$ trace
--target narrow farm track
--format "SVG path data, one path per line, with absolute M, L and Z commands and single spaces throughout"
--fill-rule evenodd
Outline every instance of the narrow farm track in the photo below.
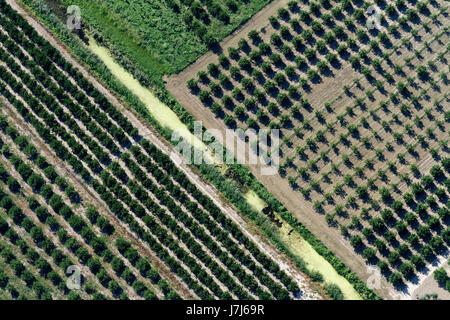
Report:
M 207 128 L 220 128 L 224 126 L 220 118 L 215 117 L 213 113 L 208 112 L 208 117 L 204 116 L 203 104 L 198 99 L 193 97 L 189 90 L 186 86 L 186 82 L 191 78 L 196 76 L 199 71 L 204 70 L 207 65 L 211 63 L 217 63 L 217 55 L 209 52 L 195 63 L 176 75 L 172 75 L 168 80 L 168 88 L 171 92 L 197 119 L 201 119 Z M 334 71 L 333 80 L 326 77 L 319 83 L 314 85 L 314 90 L 304 92 L 304 96 L 317 111 L 323 109 L 324 103 L 335 100 L 342 103 L 333 108 L 337 114 L 347 105 L 346 97 L 342 95 L 342 87 L 345 85 L 353 85 L 353 80 L 362 77 L 351 66 L 347 61 L 343 61 L 341 69 Z M 224 41 L 221 45 L 225 53 L 229 47 L 237 47 L 237 41 L 241 38 L 246 38 L 248 33 L 252 29 L 257 30 L 265 26 L 265 31 L 260 34 L 261 40 L 265 42 L 269 42 L 272 33 L 279 31 L 280 27 L 274 28 L 268 23 L 267 19 L 259 19 L 259 24 L 249 24 L 247 28 L 242 28 L 235 36 L 233 42 Z M 400 30 L 399 35 L 392 40 L 392 47 L 398 45 L 401 47 L 406 45 L 401 42 L 402 36 L 408 35 L 408 31 Z M 310 120 L 313 127 L 318 124 L 313 117 L 309 118 L 313 113 L 305 115 L 305 119 Z M 421 30 L 416 38 L 419 39 L 432 33 Z M 282 62 L 288 65 L 295 65 L 291 60 L 286 59 Z M 358 46 L 358 49 L 368 49 L 368 43 Z M 258 47 L 249 42 L 250 50 L 254 50 Z M 436 30 L 441 25 L 431 25 L 432 30 Z M 287 22 L 281 21 L 281 26 L 290 26 Z M 299 29 L 305 28 L 305 24 L 301 21 Z M 240 84 L 231 78 L 231 83 L 234 85 Z M 432 13 L 438 12 L 437 8 L 431 8 Z M 343 26 L 342 22 L 338 20 L 337 25 Z M 275 15 L 276 10 L 272 7 L 272 14 Z M 373 53 L 369 52 L 369 57 L 373 56 Z M 279 71 L 279 68 L 275 68 L 274 71 Z M 394 56 L 393 61 L 399 57 Z M 298 123 L 293 120 L 296 125 Z
M 87 130 L 83 130 L 83 126 L 79 120 L 74 120 L 77 122 L 84 132 L 87 132 Z M 167 233 L 173 237 L 177 237 L 176 236 L 171 230 Z M 189 249 L 185 244 L 181 244 L 182 248 L 183 248 L 188 251 L 189 251 Z M 149 231 L 148 227 L 141 223 L 141 227 Z M 66 109 L 65 105 L 60 104 L 60 108 Z M 80 144 L 83 144 L 83 141 L 76 138 Z M 227 289 L 222 285 L 220 285 L 222 290 L 223 290 Z M 158 221 L 162 226 L 163 222 L 162 221 L 158 219 Z M 152 197 L 154 201 L 158 201 L 153 195 Z M 131 191 L 127 185 L 126 188 L 130 193 Z M 214 278 L 216 277 L 212 274 L 210 273 L 208 274 Z M 124 202 L 124 205 L 129 206 L 129 204 Z M 102 166 L 103 171 L 106 167 L 107 166 Z M 202 263 L 203 267 L 206 267 L 206 265 Z M 91 153 L 90 153 L 92 157 L 95 154 Z M 65 142 L 67 147 L 69 147 L 69 145 Z M 167 212 L 169 213 L 170 212 L 167 207 Z M 92 139 L 95 139 L 95 137 L 91 136 Z M 202 246 L 205 251 L 205 248 L 200 244 L 201 248 Z M 70 128 L 66 127 L 67 131 L 68 130 Z M 188 232 L 187 228 L 184 230 Z M 220 263 L 217 259 L 216 262 Z M 92 171 L 91 174 L 95 174 Z M 134 217 L 137 219 L 136 215 Z M 218 281 L 218 279 L 215 280 Z
M 153 255 L 147 248 L 144 252 L 145 246 L 137 239 L 129 229 L 124 228 L 123 223 L 119 222 L 117 218 L 105 209 L 104 211 L 113 222 L 117 222 L 114 226 L 122 231 L 122 235 L 127 235 L 127 239 L 133 240 L 135 243 L 139 244 L 141 251 L 143 251 L 145 256 L 153 258 L 152 261 L 155 265 L 159 267 L 158 270 L 162 270 L 165 276 L 173 283 L 177 283 L 179 280 L 156 258 Z M 68 169 L 66 164 L 61 163 L 61 161 L 55 157 L 53 157 L 54 162 L 52 162 L 64 172 L 66 172 L 66 176 L 71 178 L 78 190 L 82 190 L 83 194 L 87 196 L 85 199 L 99 208 L 104 208 L 104 204 L 98 201 L 98 197 L 94 196 L 95 191 L 88 187 L 88 185 L 78 176 Z M 180 290 L 185 298 L 190 298 L 194 297 L 192 292 L 181 284 L 176 286 L 179 291 Z M 28 127 L 30 129 L 29 133 L 37 139 L 41 141 L 41 147 L 48 150 L 51 157 L 52 153 L 44 142 L 43 142 L 41 138 L 36 136 L 34 132 L 30 127 L 29 123 L 25 123 L 24 127 Z M 11 112 L 15 112 L 14 108 L 10 108 Z M 7 102 L 6 105 L 10 105 Z
M 106 89 L 102 86 L 79 65 L 44 29 L 44 28 L 31 18 L 25 14 L 28 20 L 38 31 L 43 36 L 60 50 L 65 58 L 80 69 L 85 77 L 91 81 L 99 91 L 105 94 L 114 104 L 117 109 L 121 111 L 142 134 L 142 136 L 149 140 L 169 154 L 171 150 L 164 144 L 160 140 L 152 130 L 148 126 L 143 124 L 133 112 L 123 107 L 113 95 Z M 239 221 L 235 218 L 239 215 L 230 207 L 225 207 L 212 187 L 207 185 L 197 177 L 188 167 L 184 167 L 183 170 L 191 180 L 201 190 L 212 190 L 207 193 L 218 207 L 229 216 L 230 214 L 234 221 L 238 221 L 240 225 L 243 225 L 243 220 Z M 276 261 L 287 261 L 286 257 L 276 253 L 276 249 L 271 245 L 267 250 L 266 245 L 262 246 L 257 242 L 259 249 L 266 253 L 270 257 Z M 81 184 L 79 178 L 76 177 L 77 187 L 83 189 L 86 194 L 93 195 L 89 198 L 95 198 L 92 191 L 88 186 Z M 293 276 L 296 280 L 305 279 L 303 275 L 299 272 L 294 272 Z M 304 297 L 306 292 L 309 296 L 313 296 L 313 293 L 307 292 L 307 287 L 301 287 Z M 292 272 L 287 270 L 287 264 L 281 265 L 281 269 L 290 274 Z M 12 1 L 9 2 L 20 11 L 16 3 Z M 78 138 L 74 138 L 82 144 L 84 144 Z M 89 132 L 92 139 L 97 140 Z M 244 229 L 247 235 L 251 234 Z M 81 122 L 77 121 L 82 128 Z M 68 109 L 63 106 L 64 111 Z M 304 281 L 300 284 L 304 284 L 307 281 Z M 250 239 L 255 239 L 255 235 Z M 128 187 L 124 187 L 129 190 Z M 23 10 L 21 13 L 24 14 Z
M 80 183 L 79 186 L 85 186 L 85 185 L 84 183 Z M 192 295 L 190 294 L 187 295 L 187 296 L 184 297 L 192 297 Z M 146 255 L 150 256 L 150 254 L 148 252 L 147 250 Z M 168 275 L 173 275 L 169 272 L 167 272 Z M 133 239 L 133 237 L 129 237 L 129 239 Z M 121 226 L 121 224 L 118 225 Z M 95 203 L 94 201 L 93 203 Z
M 278 175 L 262 176 L 258 166 L 228 168 L 251 206 L 252 194 L 264 198 L 282 219 L 278 237 L 275 225 L 256 217 L 265 232 L 274 234 L 273 244 L 253 222 L 226 201 L 214 187 L 202 179 L 196 168 L 185 164 L 166 141 L 117 94 L 123 87 L 113 92 L 98 79 L 102 78 L 117 89 L 116 79 L 107 79 L 112 73 L 136 95 L 126 101 L 138 98 L 154 113 L 158 101 L 145 98 L 137 80 L 117 71 L 122 68 L 90 42 L 89 49 L 104 61 L 88 60 L 95 70 L 111 67 L 96 75 L 80 59 L 87 51 L 77 57 L 27 11 L 20 8 L 20 0 L 0 0 L 0 89 L 3 112 L 22 125 L 18 131 L 0 116 L 3 166 L 0 185 L 12 192 L 1 192 L 0 228 L 15 247 L 14 237 L 23 237 L 27 243 L 43 243 L 42 257 L 55 260 L 49 266 L 64 276 L 64 266 L 53 256 L 50 242 L 66 244 L 54 230 L 55 224 L 69 231 L 68 256 L 88 266 L 87 274 L 106 297 L 140 299 L 320 299 L 322 291 L 334 296 L 329 288 L 310 281 L 292 259 L 277 250 L 277 245 L 289 250 L 303 248 L 301 234 L 363 298 L 412 299 L 412 293 L 433 270 L 447 259 L 450 245 L 450 211 L 448 205 L 450 162 L 448 145 L 450 114 L 448 51 L 449 27 L 447 1 L 376 1 L 385 11 L 382 30 L 367 27 L 369 2 L 330 0 L 315 2 L 274 1 L 223 42 L 221 56 L 209 53 L 180 74 L 169 77 L 167 87 L 186 108 L 172 108 L 204 121 L 206 128 L 280 129 L 282 162 Z M 23 221 L 19 208 L 28 205 L 30 216 L 35 212 L 26 196 L 35 194 L 50 206 L 51 220 L 40 215 Z M 53 174 L 40 159 L 31 157 L 32 147 L 20 133 L 34 137 L 57 170 Z M 382 271 L 381 286 L 369 291 L 366 285 L 373 273 L 370 265 Z M 51 177 L 68 174 L 69 187 Z M 100 293 L 86 290 L 81 298 L 98 297 Z M 51 289 L 56 295 L 68 293 L 60 286 Z M 9 210 L 12 197 L 19 204 Z M 79 192 L 82 201 L 76 201 L 73 192 Z M 94 261 L 102 260 L 101 273 Z M 145 70 L 144 64 L 136 66 L 139 72 Z M 52 192 L 53 183 L 62 189 Z M 336 282 L 348 291 L 346 283 Z M 22 16 L 4 2 L 8 1 Z
M 136 237 L 134 233 L 115 216 L 109 213 L 109 211 L 99 199 L 95 195 L 95 191 L 91 188 L 77 175 L 73 171 L 68 169 L 66 164 L 53 154 L 52 150 L 48 146 L 42 139 L 33 129 L 29 123 L 23 121 L 16 113 L 14 109 L 7 101 L 3 101 L 4 105 L 8 108 L 10 117 L 26 132 L 28 136 L 32 137 L 32 141 L 37 144 L 50 163 L 76 186 L 78 191 L 84 201 L 95 206 L 98 211 L 103 215 L 108 216 L 112 225 L 116 228 L 117 233 L 129 240 L 137 247 L 140 254 L 146 256 L 154 264 L 164 277 L 172 283 L 177 283 L 177 290 L 185 299 L 191 299 L 195 297 L 194 292 L 188 288 L 184 286 L 176 276 L 168 270 L 164 263 L 152 254 L 141 240 Z M 5 100 L 2 96 L 0 99 Z
M 378 193 L 387 190 L 393 194 L 393 201 L 401 201 L 410 169 L 409 165 L 417 165 L 420 175 L 425 175 L 448 157 L 448 51 L 448 7 L 446 1 L 426 1 L 419 3 L 380 3 L 397 13 L 385 15 L 384 29 L 374 32 L 364 30 L 363 19 L 358 21 L 353 14 L 357 10 L 364 16 L 365 7 L 358 3 L 349 4 L 351 11 L 338 1 L 332 1 L 332 5 L 323 5 L 318 15 L 308 11 L 308 5 L 298 4 L 299 8 L 314 16 L 307 24 L 299 12 L 289 8 L 283 17 L 274 11 L 271 23 L 260 21 L 254 27 L 255 33 L 251 36 L 248 29 L 236 33 L 234 45 L 223 44 L 223 55 L 209 53 L 183 71 L 168 78 L 168 89 L 196 119 L 201 119 L 205 128 L 266 128 L 272 126 L 283 131 L 282 154 L 282 168 L 280 176 L 261 176 L 257 167 L 249 166 L 250 170 L 283 205 L 292 213 L 364 281 L 371 275 L 366 264 L 347 240 L 364 229 L 369 249 L 374 247 L 368 236 L 371 231 L 370 218 L 379 216 L 378 210 L 387 208 Z M 302 90 L 297 83 L 320 61 L 324 58 L 330 62 L 329 73 L 321 72 L 317 82 L 308 82 L 309 88 Z M 382 277 L 382 287 L 376 292 L 385 298 L 399 298 L 386 277 Z M 356 186 L 367 186 L 373 197 L 370 202 L 356 195 Z M 407 277 L 409 259 L 405 257 L 392 270 Z M 303 59 L 303 69 L 298 62 L 306 48 L 313 51 L 315 59 Z M 287 104 L 278 101 L 277 91 L 290 98 Z M 363 216 L 360 229 L 356 230 L 351 224 Z M 338 58 L 338 66 L 332 64 L 328 54 L 335 54 Z M 290 92 L 291 86 L 300 89 L 300 99 Z M 445 208 L 442 208 L 442 228 L 448 227 L 445 217 Z M 408 285 L 402 298 L 409 298 L 412 286 Z M 313 41 L 307 42 L 306 30 L 312 31 Z M 331 14 L 331 23 L 326 23 L 322 14 Z M 271 82 L 275 86 L 274 95 L 270 95 Z M 339 41 L 328 41 L 325 36 L 333 40 L 333 32 Z M 261 98 L 251 100 L 258 90 Z M 440 234 L 432 232 L 432 236 L 439 241 Z M 388 250 L 396 251 L 398 247 L 388 245 Z M 313 29 L 318 25 L 325 30 L 320 32 Z M 399 243 L 404 246 L 406 242 L 402 235 Z M 335 9 L 342 10 L 340 18 L 335 13 Z M 256 115 L 258 122 L 247 122 Z M 266 121 L 259 117 L 265 111 Z M 325 46 L 325 50 L 320 50 L 318 44 Z M 419 75 L 419 68 L 427 76 Z M 417 247 L 412 254 L 419 254 Z M 417 266 L 417 274 L 423 275 Z M 380 255 L 381 260 L 388 258 Z
M 218 198 L 219 192 L 212 185 L 206 182 L 197 185 L 201 191 L 208 195 L 221 210 L 227 214 L 236 224 L 240 226 L 242 231 L 267 254 L 274 260 L 278 262 L 280 266 L 280 268 L 292 276 L 301 285 L 302 295 L 312 299 L 321 298 L 317 294 L 311 291 L 307 284 L 308 282 L 304 275 L 296 270 L 298 268 L 292 260 L 285 255 L 281 255 L 273 245 L 267 239 L 255 225 L 237 213 L 237 210 L 226 203 L 219 197 Z M 176 153 L 171 153 L 171 157 L 174 162 L 177 163 L 193 184 L 198 180 L 198 175 L 196 174 L 186 166 L 184 161 L 182 161 Z

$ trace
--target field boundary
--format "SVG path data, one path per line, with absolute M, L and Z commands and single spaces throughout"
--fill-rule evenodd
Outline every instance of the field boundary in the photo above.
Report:
M 107 72 L 101 62 L 88 50 L 82 45 L 80 40 L 69 33 L 58 24 L 59 20 L 51 19 L 47 16 L 35 12 L 53 32 L 55 32 L 77 57 L 82 59 L 84 65 L 88 65 L 88 69 L 94 71 L 112 90 L 120 95 L 130 105 L 157 129 L 157 131 L 167 139 L 170 139 L 171 132 L 167 130 L 159 125 L 148 112 L 143 104 Z M 324 257 L 331 263 L 338 273 L 342 275 L 353 284 L 356 290 L 366 299 L 378 299 L 379 297 L 374 293 L 347 267 L 316 237 L 302 224 L 292 216 L 282 204 L 278 202 L 279 213 L 301 234 L 303 238 L 311 244 L 318 253 Z M 250 172 L 248 169 L 242 166 L 236 166 L 237 171 L 245 180 L 250 188 L 257 192 L 262 199 L 268 203 L 272 203 L 277 204 L 277 200 L 262 186 Z M 191 129 L 194 119 L 166 90 L 161 90 L 156 92 L 156 96 L 170 107 L 180 116 L 181 120 Z M 233 200 L 227 197 L 244 215 L 254 218 L 255 212 L 250 208 L 248 204 Z M 200 168 L 206 178 L 224 194 L 224 188 L 208 175 Z M 22 0 L 21 2 L 30 5 L 33 9 L 33 3 L 28 0 Z M 272 237 L 271 240 L 277 244 L 277 240 Z M 255 190 L 254 187 L 258 187 L 262 189 Z M 236 186 L 236 192 L 239 192 Z

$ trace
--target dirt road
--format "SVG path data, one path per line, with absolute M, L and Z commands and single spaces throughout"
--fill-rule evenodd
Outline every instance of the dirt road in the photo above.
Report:
M 201 190 L 211 198 L 215 203 L 228 217 L 241 226 L 243 232 L 257 244 L 259 248 L 274 260 L 278 262 L 281 269 L 296 279 L 302 291 L 302 299 L 309 298 L 321 298 L 318 294 L 308 287 L 309 279 L 295 266 L 295 262 L 291 260 L 288 256 L 278 252 L 274 245 L 268 242 L 254 224 L 242 218 L 235 208 L 223 202 L 220 198 L 219 192 L 211 185 L 207 183 L 197 176 L 187 165 L 181 164 L 179 166 L 193 183 Z M 40 23 L 13 0 L 6 1 L 16 10 L 23 15 L 36 31 L 58 49 L 64 57 L 82 72 L 84 76 L 118 108 L 139 131 L 141 135 L 150 141 L 166 153 L 172 155 L 172 150 L 169 143 L 159 136 L 155 129 L 152 127 L 130 107 L 125 104 L 121 99 L 99 82 L 96 77 L 87 71 L 76 58 L 72 57 L 65 45 L 58 40 Z M 77 187 L 83 189 L 93 197 L 92 191 L 84 184 L 72 176 L 71 179 L 75 180 Z M 114 216 L 111 212 L 109 216 Z M 117 221 L 114 223 L 121 223 Z

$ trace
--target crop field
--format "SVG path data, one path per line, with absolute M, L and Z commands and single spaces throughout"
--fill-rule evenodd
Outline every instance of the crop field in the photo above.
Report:
M 210 0 L 195 0 L 105 1 L 101 0 L 89 1 L 71 1 L 61 0 L 61 4 L 79 6 L 87 23 L 101 34 L 101 38 L 107 40 L 120 50 L 121 54 L 138 65 L 150 75 L 151 82 L 161 81 L 162 74 L 178 72 L 207 52 L 208 48 L 213 46 L 236 29 L 272 0 L 248 0 L 244 1 L 228 0 L 224 1 Z
M 298 283 L 256 244 L 207 196 L 171 161 L 170 157 L 146 138 L 145 128 L 133 114 L 121 109 L 113 103 L 86 77 L 86 73 L 73 65 L 4 1 L 0 1 L 0 90 L 1 112 L 0 127 L 0 244 L 0 294 L 11 298 L 68 299 L 176 299 L 184 298 L 218 299 L 285 299 L 301 297 L 302 293 Z M 82 265 L 82 291 L 69 290 L 65 282 L 67 268 L 73 265 Z
M 237 46 L 223 47 L 223 53 L 200 60 L 169 80 L 168 87 L 172 94 L 192 114 L 208 128 L 280 129 L 282 137 L 280 152 L 282 158 L 278 176 L 264 177 L 250 167 L 254 175 L 303 223 L 362 277 L 366 277 L 364 263 L 378 266 L 388 281 L 398 288 L 417 282 L 437 256 L 447 252 L 450 241 L 449 214 L 450 158 L 448 152 L 450 111 L 448 74 L 449 26 L 447 1 L 389 1 L 379 0 L 374 3 L 359 1 L 289 1 L 287 7 L 279 7 L 268 20 L 247 34 L 238 34 Z M 373 4 L 382 9 L 381 28 L 366 28 L 370 18 L 366 10 Z
M 71 300 L 189 300 L 424 299 L 447 298 L 449 285 L 448 262 L 450 245 L 449 64 L 449 0 L 111 0 L 0 0 L 0 300 L 18 299 Z M 183 162 L 174 134 L 187 129 L 181 136 L 201 140 L 193 121 L 198 120 L 221 141 L 229 128 L 247 131 L 249 152 L 256 144 L 251 133 L 279 130 L 281 140 L 274 151 L 272 140 L 257 152 L 265 158 L 278 151 L 280 162 L 272 175 L 265 175 L 260 164 Z M 71 28 L 70 6 L 80 10 L 81 25 Z M 221 153 L 201 141 L 205 158 L 220 157 Z

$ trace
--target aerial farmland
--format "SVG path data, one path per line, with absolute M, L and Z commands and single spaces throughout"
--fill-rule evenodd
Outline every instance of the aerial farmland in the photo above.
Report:
M 291 300 L 293 306 L 309 300 L 450 300 L 449 246 L 450 242 L 449 69 L 449 1 L 271 0 L 111 0 L 0 0 L 0 300 L 153 300 L 148 304 L 157 307 L 160 300 L 167 300 L 187 315 L 204 315 L 214 308 L 207 304 L 189 306 L 186 310 L 173 300 L 222 300 L 261 300 L 258 305 L 241 305 L 240 313 L 264 316 L 264 300 Z

